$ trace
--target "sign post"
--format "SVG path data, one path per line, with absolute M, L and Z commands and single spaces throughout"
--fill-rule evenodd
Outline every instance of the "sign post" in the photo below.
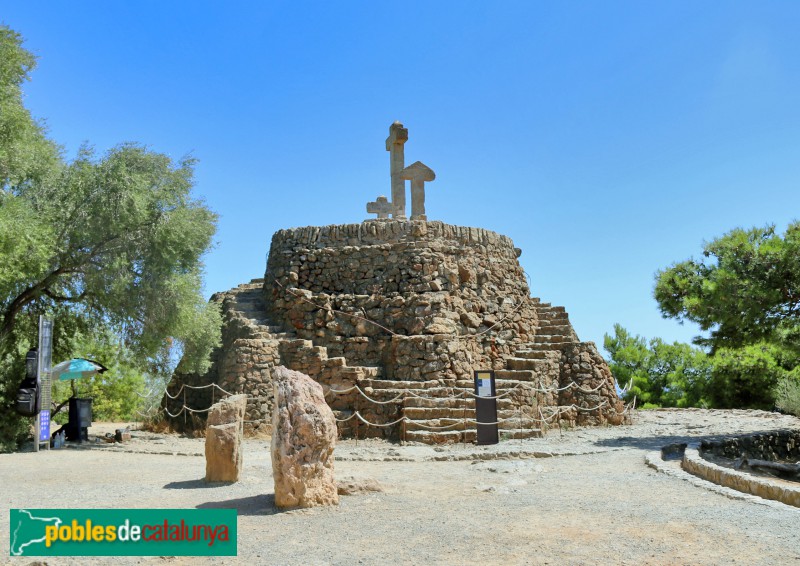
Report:
M 494 371 L 486 371 L 478 370 L 474 372 L 476 401 L 475 402 L 476 411 L 477 445 L 497 444 L 499 442 L 496 392 Z
M 34 449 L 38 452 L 41 444 L 45 443 L 48 450 L 50 449 L 50 418 L 52 401 L 51 400 L 52 391 L 51 380 L 53 322 L 40 315 L 39 321 L 38 376 L 40 395 L 40 411 L 37 417 L 34 444 Z

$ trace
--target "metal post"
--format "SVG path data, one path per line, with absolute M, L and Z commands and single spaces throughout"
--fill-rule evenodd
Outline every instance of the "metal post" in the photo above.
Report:
M 463 427 L 462 436 L 464 447 L 466 450 L 467 442 L 467 427 L 466 429 L 467 421 L 467 403 L 466 399 L 467 395 L 467 390 L 465 387 L 462 394 L 463 412 Z
M 40 443 L 45 442 L 48 450 L 50 449 L 50 423 L 52 396 L 50 374 L 52 359 L 53 322 L 40 315 L 39 320 L 37 378 L 39 386 L 39 405 L 40 411 L 36 418 L 34 449 L 37 453 L 40 447 Z
M 403 419 L 401 423 L 402 430 L 401 428 L 402 433 L 401 444 L 404 445 L 406 444 L 406 421 L 403 408 L 407 407 L 406 406 L 407 393 L 404 390 L 403 400 L 402 404 L 401 415 Z

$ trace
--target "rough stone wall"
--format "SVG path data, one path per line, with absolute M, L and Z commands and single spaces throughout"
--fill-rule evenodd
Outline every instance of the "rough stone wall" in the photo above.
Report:
M 775 431 L 716 440 L 703 440 L 700 447 L 701 453 L 709 453 L 731 459 L 739 458 L 743 454 L 752 459 L 761 459 L 773 461 L 800 461 L 800 431 Z
M 177 399 L 164 398 L 162 404 L 171 414 L 177 414 L 183 406 L 196 410 L 205 410 L 225 394 L 214 387 L 204 387 L 213 383 L 230 393 L 246 393 L 248 397 L 245 419 L 245 432 L 252 433 L 268 432 L 273 402 L 270 368 L 280 365 L 279 347 L 281 334 L 274 334 L 275 329 L 266 324 L 263 300 L 263 279 L 257 279 L 248 284 L 212 296 L 211 301 L 219 304 L 223 314 L 222 345 L 212 352 L 212 364 L 210 370 L 203 375 L 178 373 L 173 378 L 167 390 L 171 395 L 179 394 Z M 192 413 L 186 410 L 187 414 L 170 419 L 172 426 L 179 431 L 203 430 L 207 413 Z
M 274 234 L 265 277 L 265 292 L 272 319 L 292 328 L 299 336 L 338 350 L 354 365 L 383 365 L 388 379 L 446 379 L 470 375 L 473 366 L 503 368 L 502 356 L 512 354 L 512 344 L 532 340 L 536 329 L 536 311 L 530 305 L 529 289 L 511 240 L 488 230 L 452 226 L 438 222 L 375 221 L 359 224 L 282 230 Z M 463 338 L 478 335 L 482 338 Z
M 613 377 L 593 343 L 580 342 L 563 307 L 555 307 L 531 297 L 526 277 L 517 259 L 521 253 L 508 238 L 487 230 L 452 226 L 440 222 L 373 220 L 359 224 L 279 230 L 273 237 L 265 277 L 211 298 L 223 306 L 223 345 L 214 353 L 212 370 L 202 376 L 177 376 L 169 388 L 174 393 L 183 382 L 198 385 L 215 382 L 231 393 L 248 393 L 247 432 L 268 429 L 272 408 L 271 369 L 279 364 L 307 374 L 328 388 L 340 390 L 357 385 L 381 402 L 397 398 L 398 391 L 407 391 L 403 401 L 370 405 L 355 392 L 325 397 L 341 419 L 357 411 L 370 422 L 383 424 L 414 414 L 418 426 L 412 438 L 427 441 L 424 426 L 451 425 L 455 416 L 467 414 L 475 404 L 451 400 L 470 388 L 474 370 L 495 369 L 500 389 L 511 389 L 501 403 L 503 414 L 522 417 L 507 434 L 518 437 L 536 425 L 535 417 L 558 412 L 558 420 L 568 424 L 617 424 L 623 419 Z M 358 425 L 360 436 L 398 437 L 398 428 L 365 428 L 354 419 L 339 425 L 341 434 L 352 434 Z M 203 408 L 211 405 L 211 390 L 187 391 L 187 405 Z M 435 441 L 448 441 L 456 435 L 443 431 Z M 188 428 L 203 421 L 202 413 L 188 420 Z M 181 406 L 165 398 L 165 404 L 173 412 Z M 181 417 L 172 420 L 178 429 L 183 425 Z M 419 395 L 431 395 L 431 401 L 418 400 Z
M 568 419 L 579 425 L 621 424 L 623 419 L 613 377 L 607 365 L 593 342 L 577 342 L 563 347 L 560 363 L 560 387 L 564 389 L 559 393 L 558 406 L 573 406 Z M 592 410 L 598 407 L 607 407 L 612 410 Z M 566 387 L 574 383 L 574 387 Z

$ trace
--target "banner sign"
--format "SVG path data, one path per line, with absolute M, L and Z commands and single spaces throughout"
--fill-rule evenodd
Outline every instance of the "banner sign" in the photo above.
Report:
M 237 556 L 237 511 L 233 509 L 10 509 L 10 556 Z
M 39 416 L 39 421 L 40 431 L 39 442 L 49 442 L 50 438 L 50 410 L 41 410 Z
M 53 321 L 40 315 L 39 320 L 38 367 L 38 376 L 40 395 L 40 403 L 41 411 L 36 420 L 36 428 L 38 432 L 36 436 L 35 449 L 39 451 L 39 443 L 46 443 L 49 450 L 50 432 L 50 420 L 51 398 L 52 391 L 50 375 L 52 362 Z

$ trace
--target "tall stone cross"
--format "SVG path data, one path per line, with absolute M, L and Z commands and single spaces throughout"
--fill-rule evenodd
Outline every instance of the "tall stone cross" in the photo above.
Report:
M 386 141 L 386 150 L 390 152 L 391 197 L 393 208 L 393 219 L 405 219 L 405 181 L 401 176 L 401 172 L 404 168 L 404 145 L 408 138 L 408 131 L 401 122 L 397 121 L 390 126 L 389 132 L 389 136 Z

